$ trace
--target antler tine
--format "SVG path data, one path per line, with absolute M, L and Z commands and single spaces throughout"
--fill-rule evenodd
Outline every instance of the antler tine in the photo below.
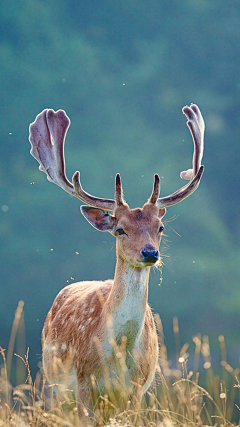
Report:
M 154 177 L 154 181 L 152 193 L 148 201 L 148 203 L 152 204 L 156 204 L 158 200 L 160 192 L 160 179 L 158 174 L 155 174 Z
M 115 179 L 115 196 L 116 206 L 120 206 L 124 204 L 123 190 L 122 187 L 121 178 L 119 173 L 117 173 Z
M 36 117 L 35 121 L 31 124 L 29 129 L 30 131 L 29 138 L 31 145 L 30 153 L 40 164 L 39 169 L 46 173 L 48 180 L 59 186 L 65 191 L 81 200 L 89 205 L 107 210 L 114 210 L 116 206 L 115 200 L 98 198 L 91 195 L 85 192 L 82 187 L 79 178 L 80 174 L 77 171 L 73 176 L 73 184 L 68 180 L 65 171 L 64 144 L 67 131 L 70 125 L 70 120 L 63 109 L 56 112 L 50 109 L 45 109 Z
M 157 205 L 160 207 L 165 207 L 173 205 L 182 201 L 196 190 L 200 182 L 200 180 L 204 170 L 204 166 L 201 166 L 202 156 L 203 158 L 204 138 L 204 133 L 205 127 L 203 118 L 199 109 L 197 105 L 193 104 L 189 106 L 185 106 L 182 110 L 188 120 L 187 125 L 190 130 L 192 137 L 194 145 L 194 150 L 192 164 L 193 168 L 186 171 L 182 171 L 180 175 L 182 179 L 189 179 L 190 182 L 172 194 L 168 196 L 157 200 Z

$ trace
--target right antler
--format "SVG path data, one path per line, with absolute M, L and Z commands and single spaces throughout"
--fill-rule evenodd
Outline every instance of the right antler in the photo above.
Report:
M 48 180 L 58 185 L 64 190 L 89 205 L 107 210 L 114 210 L 117 204 L 121 204 L 123 202 L 120 176 L 116 175 L 116 200 L 99 198 L 91 195 L 84 191 L 80 182 L 80 174 L 78 171 L 73 174 L 72 183 L 67 179 L 65 172 L 64 145 L 66 133 L 70 125 L 70 120 L 63 110 L 59 110 L 56 112 L 50 109 L 45 109 L 36 117 L 35 121 L 31 124 L 29 129 L 30 133 L 29 138 L 32 147 L 30 153 L 40 164 L 39 169 L 46 173 Z

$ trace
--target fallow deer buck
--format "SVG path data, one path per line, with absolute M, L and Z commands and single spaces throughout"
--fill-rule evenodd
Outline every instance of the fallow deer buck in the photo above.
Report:
M 116 265 L 114 279 L 102 281 L 84 281 L 68 285 L 60 291 L 47 315 L 42 334 L 43 356 L 43 368 L 48 381 L 56 384 L 66 381 L 69 374 L 73 374 L 76 386 L 76 398 L 80 424 L 86 425 L 85 410 L 88 407 L 94 380 L 104 391 L 104 382 L 106 378 L 106 371 L 103 367 L 105 362 L 109 370 L 107 378 L 112 380 L 113 388 L 117 380 L 117 358 L 114 354 L 114 345 L 118 346 L 125 345 L 121 349 L 125 356 L 126 376 L 128 399 L 135 396 L 139 401 L 150 386 L 155 374 L 158 358 L 158 339 L 153 315 L 148 303 L 148 287 L 150 268 L 160 264 L 159 246 L 164 228 L 162 220 L 168 207 L 180 202 L 193 193 L 198 187 L 204 168 L 201 164 L 203 153 L 204 123 L 200 110 L 195 104 L 183 108 L 192 137 L 194 145 L 192 169 L 181 172 L 181 178 L 189 180 L 187 184 L 169 196 L 160 198 L 160 177 L 155 174 L 153 189 L 150 197 L 142 208 L 130 209 L 124 199 L 120 176 L 118 173 L 115 179 L 115 200 L 95 197 L 84 191 L 80 182 L 80 175 L 78 171 L 73 174 L 72 183 L 67 179 L 65 172 L 64 145 L 65 137 L 70 121 L 65 112 L 46 109 L 40 113 L 30 127 L 31 154 L 40 164 L 39 169 L 47 174 L 48 180 L 56 184 L 68 193 L 85 202 L 88 206 L 81 206 L 81 213 L 94 228 L 101 231 L 109 231 L 116 239 Z

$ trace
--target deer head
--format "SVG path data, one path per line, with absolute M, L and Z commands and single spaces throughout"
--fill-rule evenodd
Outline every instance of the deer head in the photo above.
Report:
M 115 199 L 106 199 L 93 196 L 83 190 L 80 180 L 80 173 L 76 170 L 71 183 L 67 178 L 65 172 L 64 145 L 66 134 L 71 121 L 62 109 L 56 112 L 50 109 L 46 109 L 36 117 L 35 121 L 30 125 L 30 132 L 31 154 L 40 164 L 39 169 L 47 174 L 48 180 L 56 184 L 70 194 L 84 202 L 89 206 L 82 206 L 81 211 L 83 215 L 93 227 L 101 231 L 108 231 L 117 238 L 117 248 L 119 256 L 139 267 L 144 267 L 156 264 L 159 260 L 159 246 L 163 229 L 162 219 L 166 212 L 166 208 L 180 202 L 193 193 L 198 187 L 204 168 L 201 164 L 203 153 L 204 121 L 198 107 L 193 104 L 189 106 L 185 106 L 182 111 L 188 119 L 187 124 L 193 137 L 194 149 L 191 169 L 180 173 L 181 178 L 190 180 L 187 184 L 169 196 L 160 198 L 160 179 L 158 175 L 154 176 L 153 190 L 149 199 L 142 209 L 130 209 L 124 199 L 120 175 L 116 174 L 115 183 Z

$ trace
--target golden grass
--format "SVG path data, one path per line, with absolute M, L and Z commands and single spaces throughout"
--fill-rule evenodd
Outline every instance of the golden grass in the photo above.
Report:
M 176 365 L 173 369 L 168 361 L 166 348 L 164 343 L 161 322 L 159 316 L 156 316 L 159 331 L 160 349 L 160 359 L 155 384 L 148 392 L 141 408 L 137 409 L 133 402 L 127 402 L 127 408 L 123 411 L 117 408 L 117 402 L 111 403 L 108 395 L 101 396 L 98 392 L 98 403 L 97 416 L 101 425 L 105 416 L 113 406 L 115 415 L 104 424 L 109 427 L 131 427 L 142 426 L 146 427 L 201 426 L 228 426 L 239 425 L 240 419 L 240 411 L 238 403 L 240 395 L 239 368 L 233 369 L 227 362 L 225 345 L 223 336 L 219 337 L 220 348 L 222 357 L 221 366 L 221 375 L 215 375 L 212 368 L 210 348 L 208 338 L 197 336 L 193 338 L 195 349 L 194 354 L 190 355 L 187 352 L 189 346 L 185 345 L 177 352 Z M 76 427 L 78 423 L 73 391 L 60 387 L 59 392 L 55 394 L 52 386 L 47 384 L 43 375 L 39 372 L 33 382 L 29 368 L 28 357 L 28 351 L 25 357 L 15 356 L 22 364 L 26 371 L 26 382 L 13 388 L 9 381 L 9 376 L 12 364 L 14 344 L 23 311 L 23 304 L 20 303 L 16 312 L 9 344 L 8 353 L 0 347 L 2 362 L 0 362 L 0 427 Z M 174 330 L 177 348 L 179 345 L 179 333 L 177 319 L 174 319 Z M 188 359 L 193 360 L 193 370 L 189 372 L 187 368 Z M 88 425 L 92 425 L 92 415 L 89 410 Z

